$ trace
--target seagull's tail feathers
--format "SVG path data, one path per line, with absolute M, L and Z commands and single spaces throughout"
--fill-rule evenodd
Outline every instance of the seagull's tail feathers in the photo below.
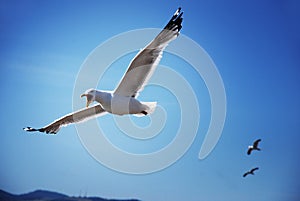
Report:
M 154 112 L 157 104 L 157 102 L 141 102 L 145 107 L 145 111 L 144 109 L 141 113 L 135 114 L 133 115 L 139 117 L 140 117 L 151 114 Z
M 151 45 L 152 46 L 146 47 L 150 49 L 159 47 L 163 49 L 167 46 L 167 44 L 174 40 L 179 34 L 180 29 L 181 31 L 183 18 L 182 19 L 183 12 L 182 12 L 180 7 L 179 7 L 170 20 L 164 28 L 158 35 L 155 39 L 154 38 L 155 43 L 151 43 Z
M 157 105 L 157 102 L 144 102 L 142 103 L 148 107 L 148 109 L 146 109 L 147 114 L 152 114 L 154 112 Z

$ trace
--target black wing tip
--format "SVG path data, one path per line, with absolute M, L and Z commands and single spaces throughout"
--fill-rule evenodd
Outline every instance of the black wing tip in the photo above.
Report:
M 181 7 L 178 7 L 178 9 L 176 11 L 173 15 L 171 19 L 168 23 L 164 28 L 164 29 L 173 30 L 173 31 L 177 30 L 179 32 L 181 30 L 182 26 L 181 24 L 183 20 L 182 15 L 183 15 L 183 11 L 181 11 Z
M 42 133 L 46 132 L 48 134 L 54 134 L 58 133 L 55 131 L 48 131 L 43 128 L 38 129 L 30 127 L 26 127 L 22 129 L 25 131 L 30 132 L 42 132 Z
M 173 16 L 177 16 L 179 13 L 183 13 L 181 11 L 181 7 L 178 7 L 178 8 L 174 14 Z
M 35 132 L 40 130 L 38 129 L 37 129 L 30 127 L 26 127 L 22 129 L 25 131 L 30 132 Z

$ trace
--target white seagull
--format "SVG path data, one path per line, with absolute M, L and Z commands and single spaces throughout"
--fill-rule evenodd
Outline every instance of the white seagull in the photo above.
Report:
M 109 113 L 119 115 L 131 114 L 139 116 L 142 116 L 150 114 L 155 110 L 156 102 L 141 102 L 136 99 L 140 91 L 142 91 L 162 58 L 162 54 L 167 45 L 178 36 L 182 27 L 183 13 L 179 7 L 173 15 L 171 19 L 160 33 L 143 49 L 134 57 L 122 79 L 117 87 L 113 92 L 107 91 L 103 91 L 92 89 L 87 90 L 81 97 L 86 97 L 87 101 L 86 106 L 87 108 L 82 109 L 69 114 L 58 119 L 46 126 L 38 129 L 30 127 L 23 128 L 25 131 L 32 132 L 36 131 L 49 133 L 52 134 L 56 134 L 62 126 L 66 126 L 72 123 L 77 123 Z M 91 107 L 87 107 L 94 101 L 99 103 Z
M 248 146 L 247 154 L 250 155 L 253 150 L 257 150 L 260 151 L 261 150 L 258 146 L 258 145 L 261 140 L 261 139 L 256 140 L 253 144 L 254 145 Z

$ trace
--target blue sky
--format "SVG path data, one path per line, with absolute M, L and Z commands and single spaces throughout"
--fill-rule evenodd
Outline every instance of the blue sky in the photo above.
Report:
M 300 49 L 299 4 L 296 0 L 284 1 L 200 1 L 196 2 L 175 1 L 171 3 L 130 1 L 110 1 L 106 3 L 99 1 L 6 1 L 0 0 L 1 30 L 0 34 L 1 96 L 1 132 L 0 153 L 1 160 L 0 177 L 0 188 L 9 192 L 18 194 L 39 189 L 51 190 L 77 196 L 81 194 L 94 195 L 111 198 L 138 198 L 142 200 L 196 200 L 273 200 L 299 200 L 299 136 L 300 126 L 299 53 Z M 81 143 L 74 126 L 63 128 L 56 136 L 26 133 L 21 129 L 25 126 L 42 126 L 63 115 L 72 111 L 73 88 L 82 63 L 94 48 L 113 36 L 134 29 L 163 27 L 178 6 L 182 7 L 184 14 L 182 33 L 197 42 L 210 55 L 217 67 L 224 83 L 227 100 L 227 114 L 223 132 L 218 144 L 210 155 L 202 161 L 197 158 L 210 118 L 210 103 L 208 93 L 202 80 L 189 68 L 180 68 L 185 65 L 166 53 L 161 64 L 170 66 L 186 78 L 197 95 L 201 111 L 201 121 L 197 135 L 192 145 L 185 155 L 171 166 L 161 171 L 144 175 L 134 175 L 117 172 L 105 167 L 93 158 Z M 167 126 L 162 134 L 162 138 L 155 139 L 142 150 L 129 147 L 130 151 L 146 152 L 163 146 L 174 137 L 173 130 L 178 119 L 174 118 L 178 111 L 170 106 L 165 110 L 170 113 Z M 114 87 L 124 72 L 129 61 L 134 54 L 129 54 L 114 64 L 110 70 L 118 76 L 112 78 L 111 83 L 100 83 L 97 87 L 110 86 Z M 124 148 L 130 144 L 114 126 L 107 123 L 105 128 L 112 133 L 111 140 Z M 247 146 L 258 138 L 262 138 L 262 151 L 254 153 L 250 157 L 246 155 Z M 176 99 L 169 93 L 160 88 L 155 90 L 166 96 L 156 98 L 163 104 Z M 242 173 L 255 166 L 261 167 L 257 175 L 242 179 Z M 155 101 L 153 90 L 146 88 L 139 98 Z M 112 117 L 108 115 L 98 121 L 110 122 Z M 125 64 L 118 71 L 116 64 Z M 146 119 L 136 123 L 148 124 Z

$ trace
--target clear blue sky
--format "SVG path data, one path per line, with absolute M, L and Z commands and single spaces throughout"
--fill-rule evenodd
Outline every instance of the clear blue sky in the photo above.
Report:
M 111 198 L 137 198 L 147 201 L 185 200 L 238 201 L 243 200 L 271 201 L 300 200 L 299 190 L 300 112 L 300 65 L 299 54 L 300 50 L 299 5 L 297 0 L 283 1 L 199 1 L 195 3 L 184 1 L 174 1 L 166 3 L 156 0 L 145 3 L 140 1 L 72 1 L 10 1 L 0 0 L 0 45 L 1 99 L 0 188 L 9 192 L 18 194 L 39 189 L 51 190 L 76 196 L 82 194 L 93 195 Z M 182 33 L 195 41 L 205 49 L 214 61 L 222 77 L 225 86 L 227 99 L 227 117 L 222 136 L 212 153 L 204 161 L 197 158 L 209 117 L 209 99 L 205 98 L 200 104 L 204 123 L 200 128 L 194 143 L 183 157 L 170 167 L 155 173 L 144 175 L 133 175 L 116 172 L 102 165 L 90 156 L 80 141 L 74 126 L 63 128 L 56 136 L 26 133 L 21 129 L 25 126 L 42 126 L 63 115 L 72 111 L 73 87 L 81 65 L 92 50 L 100 44 L 114 35 L 135 29 L 163 27 L 178 6 L 184 10 L 184 19 Z M 247 145 L 257 138 L 262 138 L 262 151 L 254 153 L 251 157 L 246 156 Z M 194 84 L 201 78 L 196 77 L 188 70 L 177 70 L 189 80 L 195 91 L 199 93 L 206 87 Z M 242 179 L 243 172 L 255 166 L 261 167 L 257 175 Z M 174 69 L 178 68 L 167 54 L 161 62 L 165 65 L 174 65 Z M 155 101 L 153 94 L 146 91 L 139 97 Z M 121 76 L 127 68 L 123 66 L 117 73 Z M 173 138 L 169 136 L 160 143 L 164 143 Z M 203 90 L 203 97 L 207 96 L 207 91 Z M 161 101 L 168 101 L 171 95 Z M 202 93 L 196 96 L 201 100 Z M 114 139 L 118 140 L 117 130 Z

